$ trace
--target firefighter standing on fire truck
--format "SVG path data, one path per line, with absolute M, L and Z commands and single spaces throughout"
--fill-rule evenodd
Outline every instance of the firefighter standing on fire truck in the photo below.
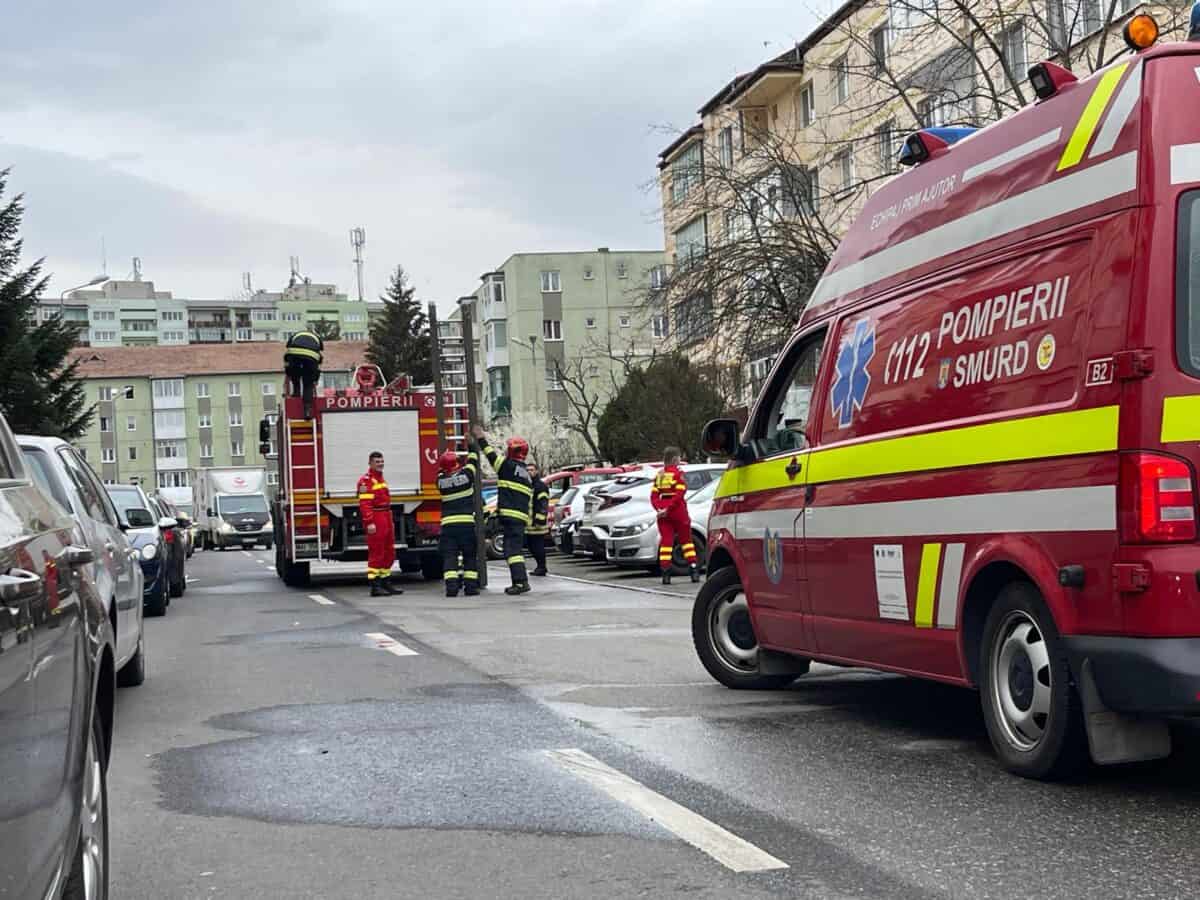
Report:
M 467 596 L 479 595 L 474 494 L 478 471 L 478 454 L 473 450 L 468 453 L 466 464 L 462 465 L 454 450 L 446 450 L 439 457 L 437 485 L 441 496 L 441 526 L 439 543 L 443 561 L 443 569 L 446 597 L 456 597 L 463 586 Z
M 384 477 L 384 457 L 381 451 L 372 451 L 369 456 L 369 469 L 358 481 L 357 491 L 360 515 L 366 535 L 368 551 L 367 564 L 367 575 L 371 588 L 370 593 L 371 597 L 402 593 L 402 589 L 392 584 L 390 579 L 395 557 L 395 538 L 389 489 Z
M 505 551 L 512 581 L 512 585 L 504 590 L 507 595 L 520 595 L 530 590 L 523 553 L 526 528 L 529 524 L 533 494 L 532 479 L 526 467 L 525 460 L 529 449 L 527 441 L 519 437 L 512 437 L 507 441 L 506 455 L 502 457 L 488 444 L 483 428 L 476 423 L 472 430 L 480 448 L 497 474 L 497 513 L 500 519 Z
M 304 416 L 307 420 L 313 417 L 313 399 L 315 387 L 320 377 L 323 358 L 323 341 L 319 336 L 311 331 L 303 330 L 291 336 L 287 341 L 284 354 L 285 370 L 290 396 L 302 396 Z
M 659 561 L 663 584 L 670 584 L 671 580 L 673 550 L 676 539 L 680 541 L 680 548 L 690 568 L 691 579 L 694 584 L 700 580 L 696 553 L 692 537 L 690 519 L 685 499 L 687 485 L 683 472 L 679 467 L 680 450 L 669 446 L 664 452 L 664 467 L 655 479 L 651 494 L 651 503 L 657 511 L 660 538 L 659 545 Z

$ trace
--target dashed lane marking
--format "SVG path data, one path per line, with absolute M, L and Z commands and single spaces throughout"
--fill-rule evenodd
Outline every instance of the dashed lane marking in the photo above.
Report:
M 330 606 L 335 605 L 335 602 L 321 595 L 316 594 L 312 594 L 308 597 L 320 605 Z
M 419 655 L 418 652 L 410 648 L 384 633 L 367 633 L 365 636 L 373 641 L 377 649 L 384 650 L 398 656 L 414 656 Z
M 567 748 L 545 751 L 546 755 L 567 771 L 642 814 L 735 872 L 755 872 L 790 868 L 787 864 L 711 821 L 643 785 L 629 776 L 610 767 L 580 749 Z

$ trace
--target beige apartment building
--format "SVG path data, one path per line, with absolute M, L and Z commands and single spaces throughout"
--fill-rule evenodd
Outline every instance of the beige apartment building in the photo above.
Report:
M 761 384 L 829 255 L 871 192 L 898 173 L 897 159 L 905 137 L 919 127 L 986 126 L 1034 99 L 1025 79 L 1029 65 L 1051 58 L 1081 73 L 1093 71 L 1126 52 L 1119 32 L 1130 17 L 1143 9 L 1155 15 L 1167 40 L 1184 36 L 1190 4 L 1145 4 L 1122 0 L 848 0 L 799 44 L 722 86 L 698 111 L 699 120 L 660 152 L 658 165 L 668 278 L 662 296 L 673 344 L 695 361 L 725 371 L 727 395 L 735 405 L 748 404 Z

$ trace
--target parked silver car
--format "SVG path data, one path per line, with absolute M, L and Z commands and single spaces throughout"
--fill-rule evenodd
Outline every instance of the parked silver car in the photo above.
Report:
M 55 500 L 76 520 L 84 543 L 93 553 L 94 561 L 86 567 L 104 605 L 114 632 L 118 685 L 135 686 L 143 683 L 146 673 L 146 657 L 143 620 L 143 574 L 138 554 L 126 536 L 119 515 L 100 480 L 72 446 L 59 438 L 21 435 L 17 439 L 29 474 L 46 495 Z
M 652 508 L 641 510 L 640 506 L 633 514 L 614 522 L 608 530 L 609 538 L 606 542 L 606 560 L 618 566 L 647 568 L 655 572 L 659 570 L 658 554 L 659 536 L 657 512 Z M 700 567 L 706 562 L 707 524 L 719 480 L 715 478 L 699 489 L 688 494 L 686 498 L 692 529 L 692 536 Z M 680 549 L 676 545 L 673 562 L 676 567 L 684 569 L 688 566 Z

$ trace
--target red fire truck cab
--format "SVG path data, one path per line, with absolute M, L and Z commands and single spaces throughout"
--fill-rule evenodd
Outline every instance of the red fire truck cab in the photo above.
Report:
M 709 577 L 695 605 L 692 630 L 701 660 L 716 679 L 734 688 L 778 688 L 808 670 L 809 660 L 892 671 L 977 688 L 995 753 L 1009 770 L 1038 779 L 1064 776 L 1087 760 L 1106 763 L 1162 757 L 1170 752 L 1169 717 L 1200 715 L 1200 543 L 1197 531 L 1197 469 L 1200 464 L 1200 114 L 1200 43 L 1188 41 L 1136 52 L 1079 81 L 1063 70 L 1034 67 L 1040 101 L 974 134 L 918 133 L 907 144 L 919 164 L 875 193 L 838 248 L 741 432 L 731 419 L 708 424 L 705 449 L 734 457 L 719 487 L 709 526 Z
M 440 579 L 442 575 L 437 545 L 440 529 L 440 500 L 436 485 L 437 438 L 436 397 L 432 391 L 412 391 L 403 378 L 376 389 L 368 380 L 351 389 L 326 389 L 314 398 L 313 419 L 304 418 L 301 397 L 284 396 L 274 427 L 279 464 L 279 485 L 273 511 L 277 572 L 286 585 L 301 586 L 308 583 L 311 562 L 366 560 L 366 540 L 358 510 L 357 480 L 368 468 L 368 454 L 375 449 L 384 453 L 395 528 L 397 565 L 403 572 L 422 572 L 427 579 Z M 269 424 L 263 421 L 263 434 L 269 436 Z

